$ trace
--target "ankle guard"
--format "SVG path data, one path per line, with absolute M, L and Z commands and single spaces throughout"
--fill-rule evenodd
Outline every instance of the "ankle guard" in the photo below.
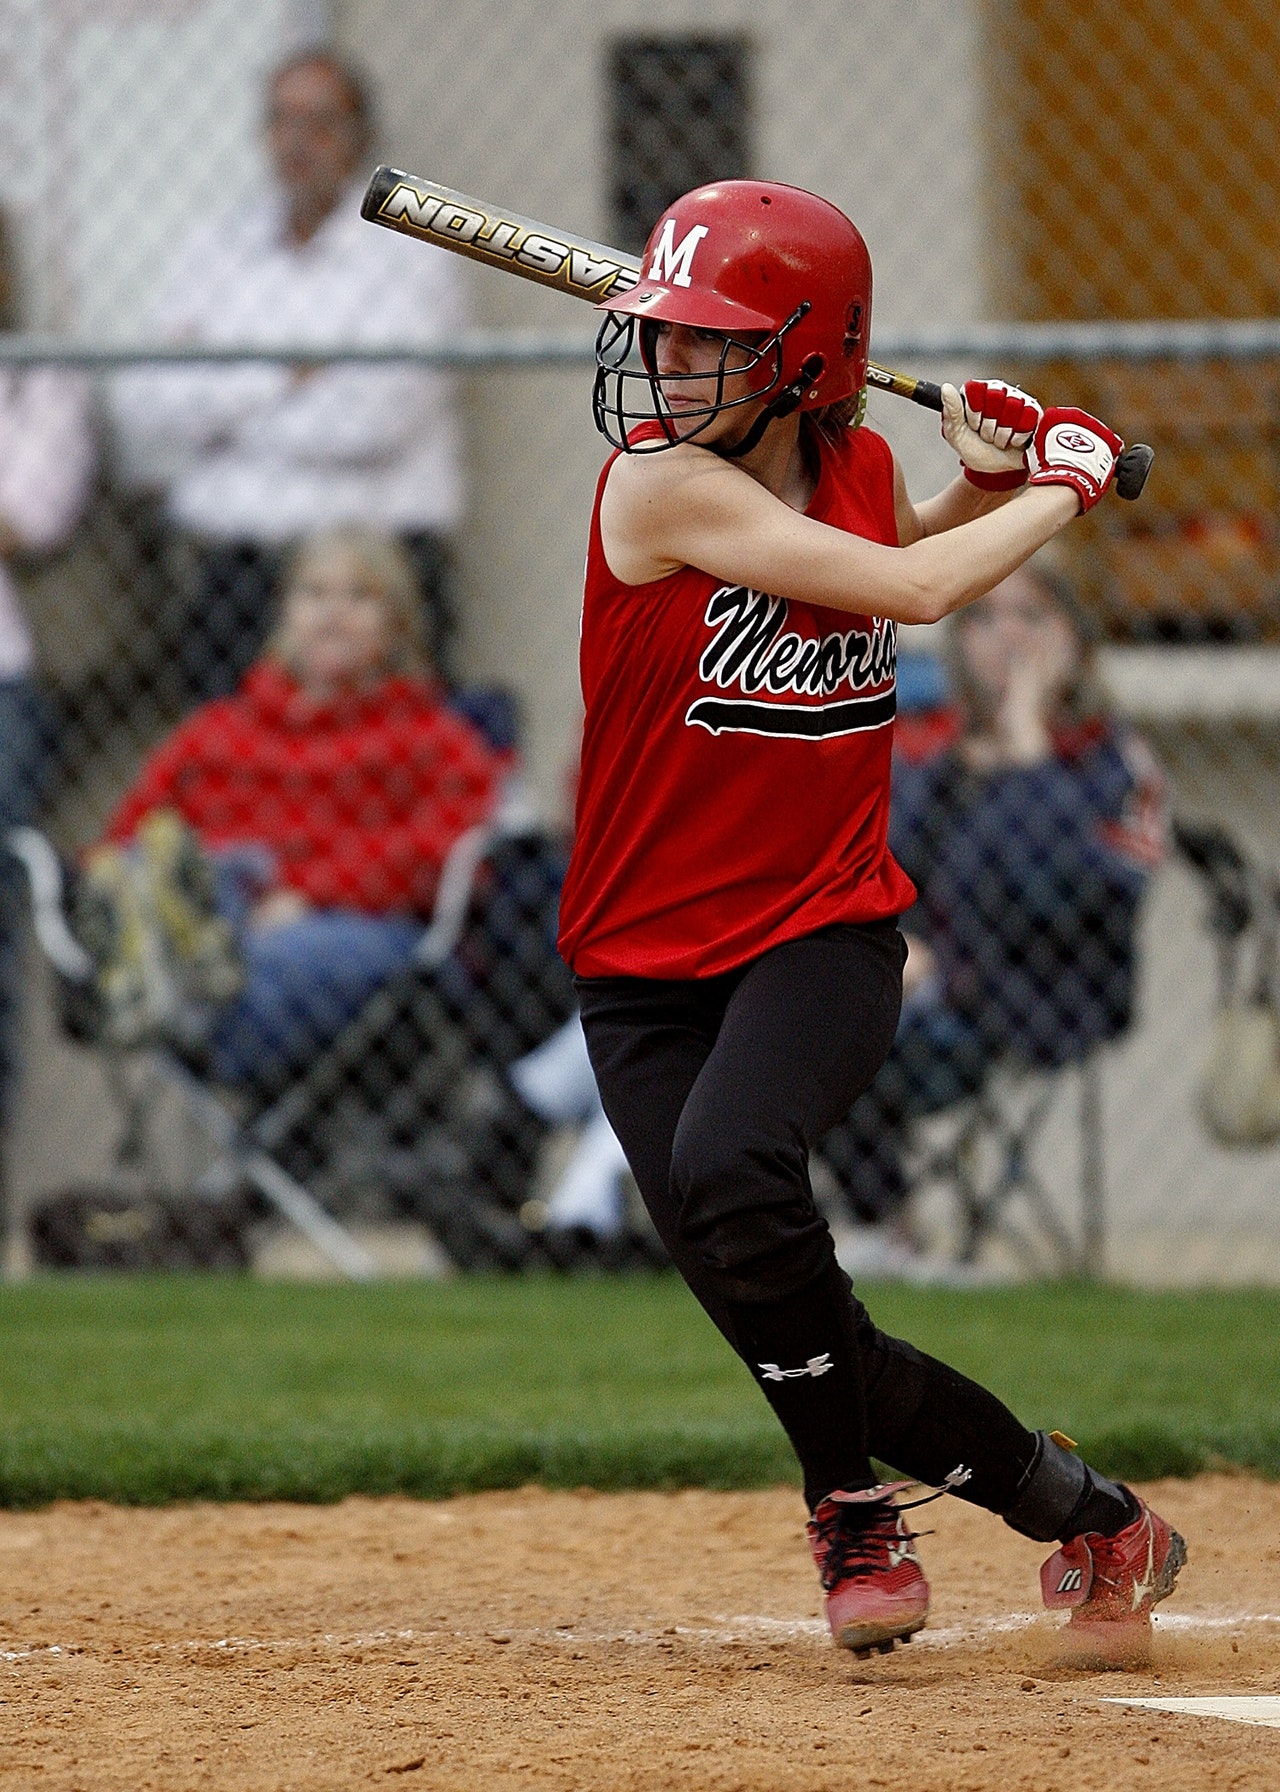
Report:
M 1047 1433 L 1037 1431 L 1038 1447 L 1035 1459 L 1023 1479 L 1013 1506 L 1002 1515 L 1005 1523 L 1024 1536 L 1039 1542 L 1057 1541 L 1063 1534 L 1073 1515 L 1096 1483 L 1101 1481 L 1081 1458 L 1061 1446 Z

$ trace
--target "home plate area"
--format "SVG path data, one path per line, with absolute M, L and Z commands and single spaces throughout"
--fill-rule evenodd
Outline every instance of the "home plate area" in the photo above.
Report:
M 73 1503 L 34 1513 L 0 1513 L 0 1792 L 187 1792 L 316 1792 L 379 1784 L 424 1788 L 762 1792 L 838 1792 L 850 1786 L 932 1792 L 1118 1792 L 1156 1786 L 1163 1792 L 1275 1792 L 1280 1765 L 1280 1487 L 1236 1475 L 1143 1488 L 1188 1540 L 1190 1558 L 1176 1596 L 1159 1612 L 1146 1662 L 1120 1672 L 1080 1658 L 1061 1622 L 1034 1607 L 1041 1549 L 953 1498 L 928 1508 L 921 1552 L 936 1594 L 929 1627 L 909 1647 L 862 1662 L 828 1644 L 795 1491 L 602 1495 L 529 1489 L 446 1501 L 350 1500 L 332 1507 L 201 1505 L 142 1511 Z
M 1136 1699 L 1107 1701 L 1146 1709 L 1184 1713 L 1189 1716 L 1217 1718 L 1260 1726 L 1280 1728 L 1280 1696 L 1259 1696 L 1237 1695 L 1220 1697 Z

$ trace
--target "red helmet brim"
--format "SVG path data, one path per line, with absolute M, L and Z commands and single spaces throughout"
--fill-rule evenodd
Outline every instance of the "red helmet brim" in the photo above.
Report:
M 643 279 L 628 292 L 601 302 L 594 308 L 734 335 L 743 332 L 772 332 L 776 326 L 772 317 L 707 289 L 692 288 L 685 290 Z

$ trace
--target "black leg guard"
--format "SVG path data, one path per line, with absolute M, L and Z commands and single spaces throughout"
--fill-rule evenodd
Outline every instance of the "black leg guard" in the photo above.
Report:
M 861 1307 L 859 1323 L 867 1391 L 869 1445 L 872 1455 L 901 1472 L 937 1488 L 959 1469 L 968 1473 L 955 1490 L 960 1498 L 1000 1515 L 1014 1506 L 1038 1456 L 1038 1437 L 1020 1424 L 1012 1413 L 992 1393 L 906 1342 L 879 1332 Z
M 1045 1432 L 1037 1432 L 1038 1448 L 1035 1460 L 1021 1483 L 1016 1501 L 1003 1515 L 1005 1523 L 1019 1533 L 1038 1542 L 1065 1541 L 1088 1530 L 1112 1535 L 1137 1517 L 1137 1503 L 1127 1489 L 1105 1478 Z

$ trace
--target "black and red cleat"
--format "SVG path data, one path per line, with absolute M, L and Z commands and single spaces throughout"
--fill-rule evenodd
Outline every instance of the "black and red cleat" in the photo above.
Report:
M 806 1529 L 826 1598 L 826 1613 L 835 1644 L 862 1653 L 889 1652 L 897 1641 L 905 1641 L 926 1622 L 930 1592 L 914 1548 L 914 1538 L 895 1502 L 895 1494 L 912 1483 L 900 1482 L 852 1492 L 835 1491 L 819 1503 Z

